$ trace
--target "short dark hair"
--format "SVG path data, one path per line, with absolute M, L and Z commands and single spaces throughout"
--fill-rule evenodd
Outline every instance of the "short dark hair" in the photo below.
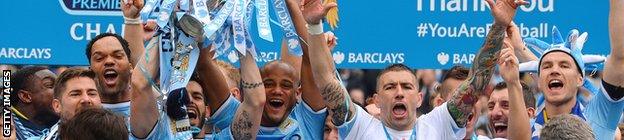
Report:
M 11 94 L 10 99 L 10 104 L 14 106 L 15 106 L 21 101 L 19 98 L 18 94 L 20 90 L 29 90 L 31 89 L 33 84 L 32 84 L 35 73 L 39 71 L 47 69 L 46 67 L 40 66 L 26 66 L 17 71 L 10 76 L 11 80 L 13 80 L 11 84 L 13 89 L 10 94 Z
M 413 70 L 407 66 L 403 64 L 399 63 L 395 64 L 393 64 L 383 69 L 377 77 L 376 79 L 377 81 L 377 85 L 379 84 L 381 76 L 385 74 L 385 73 L 392 72 L 406 71 L 410 73 L 415 79 L 414 80 L 416 88 L 419 89 L 419 84 L 417 78 L 418 80 L 418 78 Z
M 451 91 L 450 87 L 446 87 L 449 85 L 445 85 L 442 83 L 448 79 L 453 79 L 460 80 L 462 81 L 467 79 L 470 71 L 467 68 L 460 65 L 455 65 L 457 66 L 454 66 L 450 69 L 446 71 L 445 71 L 440 82 L 441 83 L 437 88 L 436 86 L 436 91 L 440 96 L 441 98 L 445 99 L 452 94 L 453 91 Z
M 450 78 L 456 79 L 459 80 L 464 80 L 468 78 L 469 73 L 469 69 L 460 65 L 455 65 L 457 66 L 454 66 L 450 69 L 447 71 L 445 71 L 442 77 L 441 82 L 442 82 Z
M 125 120 L 122 116 L 117 115 L 110 111 L 102 108 L 88 108 L 79 112 L 71 119 L 67 121 L 61 123 L 59 133 L 59 137 L 62 139 L 67 139 L 71 140 L 78 139 L 103 140 L 108 140 L 112 139 L 119 140 L 129 140 L 129 135 Z
M 121 36 L 117 34 L 109 33 L 103 33 L 96 36 L 96 37 L 89 41 L 89 42 L 87 45 L 85 53 L 89 63 L 90 65 L 91 61 L 90 61 L 93 44 L 97 41 L 105 37 L 112 36 L 116 38 L 120 43 L 126 55 L 128 60 L 132 63 L 135 63 L 130 61 L 131 55 L 131 51 L 129 47 L 129 43 Z
M 193 73 L 189 81 L 189 82 L 193 81 L 198 83 L 198 84 L 202 90 L 202 92 L 205 92 L 203 90 L 201 78 L 200 79 L 199 74 L 197 70 L 197 68 Z M 202 98 L 204 99 L 204 104 L 207 104 L 205 105 L 209 104 L 208 99 L 206 97 Z M 202 93 L 202 96 L 205 96 L 204 94 Z
M 524 83 L 525 82 L 520 82 L 520 83 L 522 87 L 523 98 L 525 103 L 525 107 L 527 108 L 532 107 L 530 108 L 535 108 L 536 106 L 536 100 L 529 86 Z M 507 84 L 504 82 L 500 82 L 494 86 L 494 90 L 502 90 L 507 88 Z
M 86 77 L 91 79 L 95 81 L 95 74 L 93 71 L 86 69 L 81 68 L 77 68 L 73 67 L 75 68 L 69 68 L 60 74 L 55 82 L 54 89 L 54 98 L 59 100 L 62 94 L 61 92 L 66 89 L 66 82 L 70 80 L 71 79 L 81 77 Z

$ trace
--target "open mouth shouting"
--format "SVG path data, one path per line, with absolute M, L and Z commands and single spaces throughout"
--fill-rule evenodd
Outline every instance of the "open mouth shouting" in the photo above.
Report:
M 563 81 L 558 79 L 553 79 L 549 81 L 548 85 L 548 89 L 551 91 L 559 91 L 563 89 L 564 85 Z
M 272 98 L 268 100 L 268 105 L 269 109 L 274 111 L 278 111 L 283 108 L 285 103 L 283 99 L 276 98 Z
M 187 114 L 189 118 L 190 122 L 192 126 L 196 126 L 200 124 L 199 120 L 200 121 L 203 121 L 203 118 L 198 119 L 199 115 L 198 108 L 192 105 L 187 105 Z
M 107 87 L 114 87 L 116 84 L 118 77 L 118 72 L 113 69 L 109 68 L 107 69 L 105 69 L 103 76 L 104 80 L 104 84 L 105 83 Z
M 498 123 L 494 123 L 494 131 L 496 136 L 501 137 L 506 137 L 507 131 L 507 129 L 508 127 L 506 123 L 496 122 Z
M 189 107 L 187 111 L 189 119 L 190 119 L 192 120 L 197 118 L 198 114 L 197 115 L 197 110 L 195 108 Z
M 407 110 L 407 105 L 406 107 L 405 103 L 399 102 L 394 104 L 392 110 L 392 114 L 394 118 L 399 119 L 406 118 L 408 113 Z

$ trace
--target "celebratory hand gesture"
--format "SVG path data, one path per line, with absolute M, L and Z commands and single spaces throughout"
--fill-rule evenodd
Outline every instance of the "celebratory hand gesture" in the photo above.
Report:
M 496 2 L 493 1 L 495 0 L 486 0 L 491 9 L 491 13 L 494 18 L 495 19 L 494 24 L 502 25 L 506 27 L 507 26 L 509 25 L 515 15 L 516 10 L 519 5 L 524 5 L 529 4 L 529 3 L 523 0 L 496 0 Z
M 537 56 L 530 51 L 526 46 L 523 41 L 518 26 L 512 21 L 509 25 L 506 30 L 507 36 L 505 39 L 506 40 L 511 44 L 520 63 L 521 62 L 526 62 L 536 60 L 538 60 Z
M 326 15 L 330 9 L 337 7 L 337 4 L 333 2 L 322 4 L 321 0 L 304 0 L 302 1 L 303 5 L 301 9 L 305 19 L 308 24 L 319 24 L 321 21 Z
M 144 5 L 144 0 L 121 0 L 121 9 L 123 13 L 124 18 L 125 17 L 134 19 L 139 17 L 141 15 L 139 14 Z
M 507 29 L 506 28 L 507 33 L 507 37 L 509 37 L 510 41 L 509 43 L 511 44 L 513 49 L 516 50 L 525 48 L 524 43 L 522 39 L 522 36 L 520 35 L 520 31 L 517 25 L 512 21 L 509 25 Z
M 150 19 L 149 19 L 145 22 L 147 23 L 143 23 L 143 27 L 144 35 L 143 34 L 144 41 L 147 41 L 152 38 L 154 34 L 155 34 L 157 30 L 156 31 L 157 24 L 156 20 Z
M 518 69 L 519 62 L 516 56 L 515 57 L 514 49 L 511 44 L 511 43 L 506 40 L 504 42 L 503 48 L 500 52 L 500 58 L 498 59 L 499 69 L 501 76 L 505 82 L 510 83 L 512 83 L 516 81 L 519 81 L 519 67 Z

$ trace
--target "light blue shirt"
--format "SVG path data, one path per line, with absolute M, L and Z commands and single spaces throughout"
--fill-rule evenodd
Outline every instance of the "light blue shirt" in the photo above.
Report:
M 102 103 L 102 107 L 115 113 L 116 114 L 121 115 L 126 121 L 126 125 L 128 129 L 128 132 L 131 133 L 130 118 L 130 106 L 131 102 L 129 101 L 127 102 L 118 103 L 114 104 L 110 104 Z
M 12 114 L 12 115 L 14 123 L 15 129 L 16 138 L 19 140 L 24 140 L 30 137 L 38 137 L 44 134 L 44 130 L 45 130 L 49 129 L 44 126 L 41 126 L 29 121 L 25 118 L 20 117 L 20 116 L 15 113 Z M 12 110 L 17 111 L 19 110 L 12 108 Z
M 615 131 L 617 128 L 618 122 L 624 108 L 624 98 L 617 101 L 614 100 L 608 95 L 603 86 L 601 86 L 600 92 L 596 94 L 590 101 L 584 112 L 588 122 L 593 130 L 597 140 L 610 140 L 614 139 Z M 619 94 L 624 94 L 624 93 L 616 93 Z
M 131 139 L 137 139 L 156 140 L 185 140 L 192 139 L 192 132 L 190 131 L 178 132 L 174 133 L 171 126 L 172 121 L 171 120 L 166 113 L 161 105 L 158 105 L 159 111 L 159 117 L 157 121 L 157 123 L 152 129 L 146 138 L 138 138 L 133 135 L 131 135 Z
M 325 109 L 314 111 L 304 102 L 302 100 L 298 100 L 297 104 L 293 108 L 287 119 L 278 127 L 261 127 L 256 138 L 262 140 L 270 140 L 297 139 L 297 138 L 306 140 L 321 139 L 323 138 L 324 123 L 327 114 Z M 209 122 L 214 122 L 215 126 L 218 129 L 222 130 L 221 132 L 213 133 L 214 139 L 233 139 L 231 131 L 229 127 L 232 123 L 232 119 L 240 103 L 231 96 L 230 96 L 228 100 L 220 107 L 210 119 Z
M 39 136 L 33 136 L 26 139 L 30 140 L 57 140 L 59 139 L 58 135 L 59 137 L 58 131 L 59 133 L 60 119 L 58 122 L 49 129 L 42 130 L 44 134 Z
M 577 108 L 581 110 L 581 113 L 574 113 L 575 108 L 571 113 L 585 119 L 586 121 L 591 127 L 597 140 L 613 140 L 615 135 L 615 128 L 616 130 L 621 115 L 624 108 L 624 98 L 616 101 L 610 98 L 605 89 L 602 85 L 598 91 L 594 95 L 588 103 L 586 107 L 581 106 Z M 538 140 L 543 124 L 539 124 L 539 118 L 541 111 L 537 118 L 536 123 L 533 124 L 532 131 L 532 140 Z M 624 93 L 616 93 L 619 94 L 624 94 Z

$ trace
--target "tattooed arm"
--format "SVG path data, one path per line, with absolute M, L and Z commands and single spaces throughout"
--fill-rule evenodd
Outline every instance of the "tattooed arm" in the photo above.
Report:
M 494 67 L 498 58 L 498 54 L 501 49 L 505 35 L 505 31 L 515 15 L 516 9 L 519 4 L 528 4 L 521 0 L 514 2 L 514 0 L 497 0 L 496 4 L 493 0 L 485 0 L 491 8 L 492 14 L 495 20 L 490 30 L 482 47 L 479 51 L 470 70 L 469 77 L 454 91 L 452 99 L 447 103 L 448 110 L 458 127 L 464 127 L 474 107 L 474 103 L 478 100 L 478 96 L 484 94 L 484 88 L 488 85 L 491 78 Z
M 615 86 L 624 87 L 624 73 L 620 70 L 624 69 L 624 17 L 621 15 L 624 15 L 624 0 L 610 0 L 609 26 L 611 47 L 611 51 L 610 55 L 605 63 L 604 70 L 604 74 L 603 78 L 605 82 Z M 618 95 L 620 97 L 624 96 L 624 95 Z
M 231 129 L 234 139 L 239 140 L 245 140 L 254 139 L 257 134 L 260 125 L 263 108 L 266 99 L 264 87 L 258 67 L 253 56 L 249 53 L 246 55 L 241 57 L 241 87 L 242 91 L 245 95 L 240 107 L 238 108 L 234 117 L 234 121 L 232 122 Z
M 349 96 L 345 88 L 336 77 L 335 69 L 335 65 L 326 43 L 326 38 L 322 33 L 317 35 L 311 35 L 309 38 L 308 54 L 310 58 L 315 58 L 315 61 L 310 61 L 312 74 L 317 87 L 320 89 L 320 92 L 325 104 L 331 113 L 332 115 L 332 121 L 336 126 L 340 126 L 347 120 L 352 119 L 355 111 L 355 105 L 349 100 Z M 321 0 L 309 0 L 304 5 L 304 9 L 302 12 L 308 25 L 314 25 L 321 24 L 320 21 L 326 14 L 329 9 L 338 6 L 334 3 L 329 3 L 321 6 Z
M 137 65 L 132 72 L 132 82 L 131 84 L 133 92 L 132 91 L 131 97 L 132 103 L 130 104 L 132 117 L 130 117 L 130 125 L 132 126 L 131 133 L 138 138 L 143 138 L 147 137 L 149 132 L 150 132 L 157 122 L 159 114 L 157 106 L 156 101 L 157 94 L 152 90 L 152 87 L 148 80 L 156 81 L 153 79 L 147 79 L 150 78 L 154 78 L 157 76 L 159 69 L 159 58 L 158 51 L 159 47 L 154 47 L 147 51 L 149 52 L 149 59 L 142 54 L 137 56 L 141 58 Z M 157 44 L 161 41 L 154 37 L 148 44 Z M 144 75 L 147 73 L 149 75 Z
M 212 58 L 215 52 L 210 52 L 210 47 L 201 49 L 199 58 L 197 62 L 197 68 L 196 70 L 200 80 L 199 82 L 201 86 L 205 96 L 208 102 L 208 106 L 210 107 L 211 113 L 209 114 L 214 114 L 229 97 L 230 95 L 229 91 L 229 87 L 226 81 L 225 75 L 223 74 Z
M 504 34 L 505 26 L 493 26 L 487 37 L 487 40 L 484 46 L 477 55 L 470 70 L 469 77 L 464 81 L 461 84 L 453 93 L 451 100 L 447 104 L 448 109 L 457 126 L 462 127 L 467 123 L 468 117 L 472 111 L 475 103 L 478 99 L 478 97 L 489 83 L 496 60 L 496 55 L 500 50 Z
M 298 0 L 287 0 L 286 3 L 294 25 L 295 29 L 297 33 L 302 39 L 300 39 L 301 45 L 303 52 L 303 56 L 299 57 L 288 53 L 288 49 L 285 41 L 283 41 L 281 51 L 282 59 L 289 63 L 296 68 L 297 72 L 300 72 L 301 85 L 301 89 L 302 93 L 301 96 L 304 102 L 311 107 L 313 111 L 318 111 L 326 107 L 324 103 L 317 85 L 312 76 L 312 70 L 309 58 L 308 45 L 307 43 L 303 43 L 309 41 L 310 36 L 307 30 L 306 23 L 299 6 Z

